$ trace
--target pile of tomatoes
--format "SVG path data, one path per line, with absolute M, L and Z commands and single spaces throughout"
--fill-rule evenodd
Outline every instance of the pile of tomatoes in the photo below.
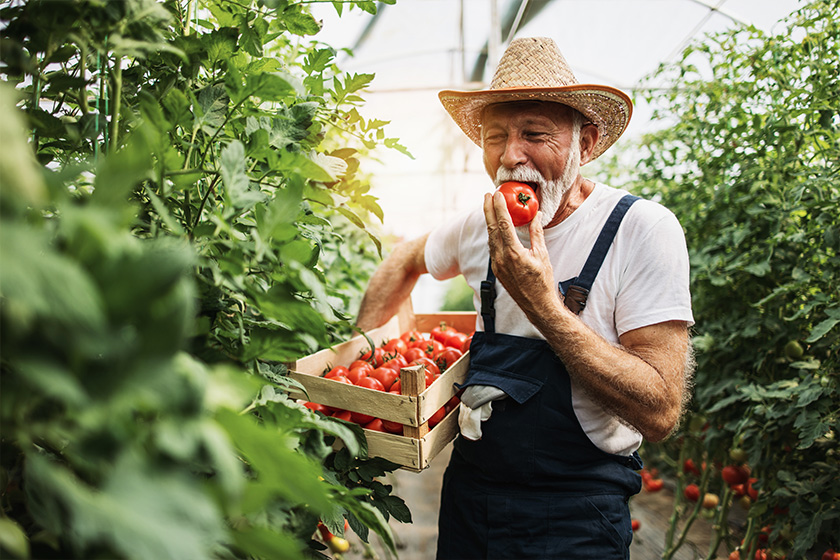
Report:
M 425 380 L 427 388 L 469 349 L 472 336 L 442 322 L 427 333 L 414 330 L 405 331 L 399 336 L 383 342 L 379 347 L 363 349 L 358 359 L 348 365 L 337 365 L 325 371 L 323 377 L 340 383 L 344 383 L 379 391 L 401 394 L 400 370 L 405 367 L 420 365 L 425 369 Z M 369 430 L 399 434 L 404 433 L 402 424 L 347 410 L 338 409 L 307 401 L 304 406 L 323 414 L 359 424 Z M 454 396 L 428 420 L 429 428 L 433 427 L 443 419 L 447 413 L 459 404 L 458 396 Z

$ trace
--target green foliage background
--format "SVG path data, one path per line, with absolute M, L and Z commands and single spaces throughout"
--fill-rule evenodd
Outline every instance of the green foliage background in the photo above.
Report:
M 643 448 L 648 463 L 674 475 L 678 483 L 676 515 L 685 517 L 695 505 L 682 503 L 682 486 L 695 480 L 681 468 L 685 459 L 720 467 L 745 450 L 759 494 L 749 511 L 743 558 L 752 558 L 761 526 L 772 525 L 769 545 L 774 552 L 801 559 L 815 543 L 837 545 L 840 532 L 840 448 L 840 211 L 840 20 L 837 0 L 815 0 L 804 5 L 771 36 L 749 26 L 709 37 L 687 49 L 677 64 L 659 69 L 650 84 L 672 84 L 666 91 L 651 88 L 649 98 L 665 126 L 643 140 L 635 167 L 622 173 L 630 189 L 661 201 L 678 216 L 686 232 L 690 252 L 697 366 L 694 395 L 688 418 L 667 444 Z M 704 490 L 725 496 L 716 520 L 728 551 L 740 544 L 728 531 L 726 516 L 732 495 L 717 475 L 703 478 Z M 679 546 L 670 534 L 666 558 Z
M 50 2 L 31 0 L 2 6 L 0 117 L 0 220 L 0 284 L 2 461 L 0 543 L 3 557 L 72 558 L 299 558 L 315 556 L 320 545 L 310 539 L 320 518 L 335 534 L 344 535 L 344 518 L 364 540 L 373 528 L 393 550 L 388 518 L 411 521 L 406 505 L 376 478 L 396 466 L 380 460 L 366 460 L 366 441 L 357 427 L 317 415 L 286 397 L 285 363 L 346 338 L 367 277 L 379 259 L 380 241 L 371 225 L 383 216 L 362 171 L 362 161 L 377 145 L 406 151 L 384 133 L 385 122 L 362 117 L 360 92 L 374 76 L 343 73 L 335 64 L 335 50 L 310 38 L 320 29 L 302 1 L 144 0 Z M 374 1 L 335 4 L 335 8 L 375 11 Z M 332 451 L 336 438 L 344 443 L 341 453 Z

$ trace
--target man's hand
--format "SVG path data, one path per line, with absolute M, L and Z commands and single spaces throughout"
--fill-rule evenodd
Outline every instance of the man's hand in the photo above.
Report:
M 529 318 L 538 311 L 561 303 L 555 282 L 553 272 L 545 242 L 544 233 L 541 223 L 541 211 L 531 222 L 529 228 L 531 247 L 526 249 L 518 238 L 502 193 L 485 194 L 484 211 L 488 234 L 490 255 L 494 274 L 514 300 Z

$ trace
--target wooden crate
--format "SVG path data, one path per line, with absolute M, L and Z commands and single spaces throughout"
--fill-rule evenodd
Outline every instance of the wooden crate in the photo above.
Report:
M 420 366 L 404 368 L 400 375 L 403 394 L 398 395 L 340 383 L 321 377 L 325 370 L 337 365 L 348 365 L 369 347 L 367 340 L 360 335 L 346 342 L 303 358 L 289 365 L 289 375 L 306 388 L 306 394 L 300 393 L 291 395 L 328 406 L 365 414 L 406 425 L 403 435 L 364 430 L 368 440 L 369 457 L 379 456 L 399 464 L 405 469 L 419 472 L 428 467 L 431 461 L 458 434 L 458 409 L 454 409 L 432 429 L 428 429 L 428 419 L 455 395 L 456 390 L 453 384 L 465 380 L 469 363 L 469 351 L 453 364 L 429 387 L 425 389 L 425 375 Z M 376 345 L 412 329 L 427 333 L 442 322 L 466 333 L 471 333 L 475 329 L 476 312 L 464 312 L 429 314 L 414 314 L 408 304 L 386 324 L 367 333 Z

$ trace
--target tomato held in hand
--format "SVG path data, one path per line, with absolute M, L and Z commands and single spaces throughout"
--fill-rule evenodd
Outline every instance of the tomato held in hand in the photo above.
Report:
M 535 216 L 539 208 L 539 204 L 534 191 L 529 185 L 513 181 L 503 183 L 498 190 L 504 195 L 508 211 L 510 213 L 514 226 L 521 226 L 530 223 Z

